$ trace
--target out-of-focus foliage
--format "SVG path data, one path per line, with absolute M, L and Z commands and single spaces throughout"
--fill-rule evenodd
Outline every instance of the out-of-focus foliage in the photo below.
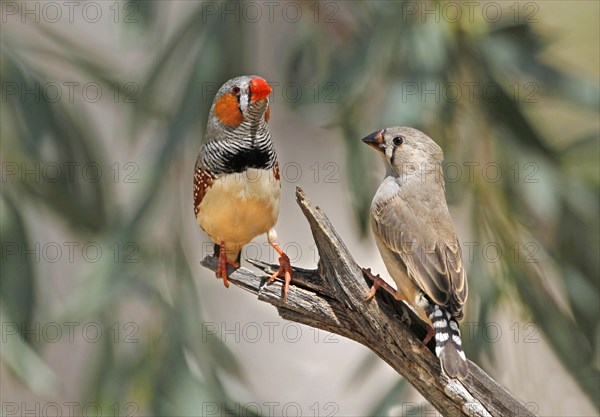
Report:
M 599 218 L 598 131 L 580 138 L 573 137 L 569 129 L 545 134 L 524 100 L 531 90 L 515 92 L 514 85 L 537 88 L 538 96 L 572 103 L 592 118 L 598 118 L 598 87 L 570 77 L 539 57 L 546 42 L 526 21 L 474 22 L 420 22 L 420 14 L 409 15 L 385 2 L 336 2 L 343 11 L 333 23 L 299 22 L 295 43 L 277 60 L 288 80 L 306 85 L 334 81 L 339 101 L 334 112 L 323 115 L 328 125 L 344 133 L 349 180 L 357 222 L 364 233 L 376 179 L 369 177 L 369 152 L 357 139 L 377 128 L 403 124 L 421 128 L 437 140 L 445 151 L 446 163 L 493 162 L 504 168 L 517 164 L 517 171 L 503 174 L 497 183 L 466 175 L 446 185 L 449 202 L 468 210 L 476 242 L 496 242 L 505 249 L 514 245 L 516 257 L 506 257 L 494 265 L 476 256 L 471 268 L 469 320 L 485 324 L 505 298 L 516 299 L 541 329 L 559 358 L 594 404 L 600 409 L 598 351 L 600 225 Z M 223 374 L 243 381 L 242 371 L 225 345 L 215 337 L 213 343 L 199 343 L 202 319 L 188 259 L 181 245 L 182 225 L 168 214 L 187 212 L 188 207 L 161 199 L 172 185 L 168 179 L 178 168 L 178 157 L 186 140 L 197 145 L 211 101 L 206 99 L 205 80 L 220 82 L 253 69 L 251 50 L 260 26 L 243 21 L 222 23 L 220 14 L 206 15 L 201 3 L 191 5 L 186 18 L 168 36 L 162 31 L 164 2 L 130 0 L 129 4 L 141 12 L 142 25 L 123 33 L 126 41 L 158 44 L 153 62 L 135 73 L 140 82 L 139 100 L 120 116 L 128 127 L 120 140 L 135 145 L 151 125 L 153 156 L 143 190 L 131 210 L 121 210 L 115 183 L 108 181 L 10 182 L 2 185 L 2 241 L 33 242 L 37 233 L 25 214 L 39 210 L 49 211 L 66 233 L 80 239 L 105 242 L 141 242 L 138 263 L 101 263 L 94 265 L 58 317 L 98 320 L 109 328 L 115 310 L 132 299 L 143 303 L 160 318 L 153 333 L 134 351 L 109 343 L 100 344 L 86 365 L 85 397 L 104 405 L 133 400 L 152 415 L 192 415 L 207 401 L 234 406 L 223 384 Z M 110 158 L 106 137 L 86 109 L 47 100 L 22 100 L 9 95 L 1 113 L 2 161 L 19 163 L 89 161 L 108 167 Z M 118 71 L 91 46 L 63 36 L 50 27 L 41 29 L 52 47 L 46 51 L 4 32 L 1 42 L 1 80 L 27 86 L 53 79 L 40 57 L 48 57 L 84 77 L 107 87 L 123 80 Z M 36 283 L 42 273 L 25 262 L 2 263 L 1 320 L 28 323 L 41 305 Z M 56 378 L 37 356 L 40 346 L 28 340 L 2 352 L 2 359 L 35 393 L 49 394 Z M 452 83 L 475 83 L 473 100 L 436 100 L 407 92 L 408 88 L 434 89 Z M 372 415 L 384 412 L 404 395 L 405 385 L 401 380 L 374 406 Z M 480 363 L 494 354 L 492 346 L 480 337 L 466 346 L 469 357 Z M 155 240 L 148 231 L 160 211 L 161 225 L 171 232 Z M 485 85 L 497 86 L 500 96 L 492 100 L 482 92 Z M 524 262 L 533 254 L 538 263 Z

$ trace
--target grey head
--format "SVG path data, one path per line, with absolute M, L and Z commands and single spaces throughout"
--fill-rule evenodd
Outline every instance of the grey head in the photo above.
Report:
M 443 159 L 443 153 L 441 148 L 428 136 L 424 133 L 414 128 L 401 126 L 387 128 L 374 132 L 361 140 L 379 152 L 385 164 L 388 174 L 402 179 L 415 174 L 433 173 L 437 174 L 441 174 L 441 163 Z

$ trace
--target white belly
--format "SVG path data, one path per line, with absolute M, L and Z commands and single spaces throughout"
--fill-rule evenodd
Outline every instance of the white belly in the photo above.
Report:
M 276 223 L 279 211 L 280 182 L 274 178 L 273 169 L 265 170 L 251 168 L 243 173 L 228 174 L 216 179 L 211 188 L 208 190 L 198 208 L 197 222 L 215 243 L 225 242 L 229 252 L 239 252 L 242 246 L 249 242 L 258 235 L 268 232 Z

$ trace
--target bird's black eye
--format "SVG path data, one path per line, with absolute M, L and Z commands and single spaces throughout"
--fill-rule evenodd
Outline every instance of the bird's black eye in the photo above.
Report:
M 240 94 L 240 88 L 238 86 L 234 86 L 233 88 L 232 86 L 231 93 L 235 95 L 236 95 L 236 96 Z
M 399 146 L 403 143 L 404 139 L 404 137 L 402 136 L 398 136 L 393 138 L 393 143 L 395 146 Z

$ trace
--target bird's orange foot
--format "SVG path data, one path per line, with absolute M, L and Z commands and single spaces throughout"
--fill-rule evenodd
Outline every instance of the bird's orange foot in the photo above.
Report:
M 284 304 L 286 301 L 290 283 L 292 278 L 292 269 L 290 260 L 288 256 L 281 250 L 279 260 L 280 266 L 278 270 L 271 276 L 267 282 L 268 283 L 273 281 L 279 276 L 283 273 L 284 274 L 283 297 Z
M 365 299 L 365 301 L 371 301 L 375 296 L 377 289 L 381 287 L 392 295 L 396 299 L 401 301 L 406 299 L 403 294 L 397 291 L 386 282 L 378 275 L 373 275 L 370 268 L 361 268 L 363 275 L 373 281 L 373 285 L 370 290 Z
M 239 268 L 240 264 L 234 261 L 229 260 L 227 257 L 225 247 L 225 243 L 221 241 L 219 252 L 219 257 L 218 266 L 216 274 L 217 278 L 222 278 L 225 286 L 227 289 L 229 286 L 227 266 L 230 265 L 235 268 Z
M 430 340 L 435 336 L 436 332 L 434 328 L 428 324 L 426 324 L 427 328 L 427 333 L 422 342 L 422 346 L 425 347 L 426 347 Z

